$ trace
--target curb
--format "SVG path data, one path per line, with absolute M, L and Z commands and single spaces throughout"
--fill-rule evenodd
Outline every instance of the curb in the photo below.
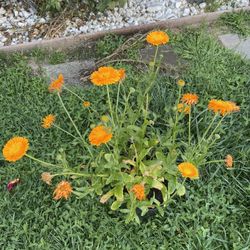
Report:
M 37 41 L 21 44 L 16 45 L 4 46 L 0 48 L 0 52 L 10 53 L 28 51 L 36 48 L 47 49 L 57 49 L 66 50 L 75 48 L 79 47 L 81 43 L 85 43 L 89 41 L 93 41 L 106 35 L 111 33 L 121 35 L 125 35 L 132 34 L 138 32 L 147 32 L 154 29 L 159 28 L 174 28 L 193 25 L 199 25 L 205 22 L 210 23 L 218 19 L 221 14 L 231 12 L 237 12 L 243 10 L 245 11 L 250 10 L 250 6 L 246 7 L 230 10 L 220 11 L 192 16 L 184 17 L 177 19 L 162 21 L 146 24 L 111 30 L 98 32 L 90 34 L 82 34 L 73 36 L 58 38 L 47 40 Z

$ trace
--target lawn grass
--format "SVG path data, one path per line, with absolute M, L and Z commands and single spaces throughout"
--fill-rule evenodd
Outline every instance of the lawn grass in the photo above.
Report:
M 199 94 L 200 100 L 197 109 L 204 109 L 208 99 L 218 98 L 236 101 L 241 107 L 241 112 L 227 118 L 220 132 L 222 141 L 212 153 L 217 157 L 223 157 L 230 152 L 236 159 L 235 169 L 228 172 L 223 165 L 210 165 L 201 170 L 201 179 L 188 182 L 186 196 L 171 204 L 163 217 L 159 215 L 146 219 L 139 225 L 132 223 L 125 225 L 122 214 L 110 211 L 108 206 L 100 204 L 97 197 L 86 197 L 80 200 L 73 196 L 67 201 L 56 202 L 51 198 L 54 186 L 50 187 L 40 181 L 40 174 L 46 169 L 25 158 L 13 164 L 6 163 L 0 155 L 0 177 L 2 202 L 0 204 L 1 221 L 0 226 L 0 249 L 12 250 L 17 249 L 129 249 L 179 249 L 206 249 L 248 250 L 250 243 L 249 197 L 250 129 L 249 105 L 250 79 L 250 64 L 220 46 L 216 39 L 207 33 L 206 27 L 200 30 L 189 29 L 173 36 L 172 45 L 175 50 L 186 62 L 188 67 L 179 75 L 188 82 L 186 90 Z M 33 75 L 22 55 L 9 59 L 0 59 L 0 99 L 1 103 L 0 124 L 0 149 L 12 135 L 26 136 L 31 142 L 30 152 L 35 156 L 52 162 L 61 147 L 66 150 L 69 161 L 74 162 L 81 158 L 79 146 L 74 142 L 68 144 L 70 138 L 57 130 L 43 130 L 40 125 L 42 116 L 55 112 L 61 126 L 65 128 L 70 124 L 65 121 L 65 116 L 55 96 L 48 94 L 44 78 Z M 162 117 L 167 115 L 163 108 L 172 104 L 175 99 L 176 80 L 162 75 L 157 82 L 157 87 L 153 90 L 151 108 L 159 117 L 159 125 Z M 77 124 L 83 130 L 91 125 L 86 118 L 88 114 L 78 101 L 67 93 L 62 93 L 66 104 L 74 113 L 74 117 L 82 121 Z M 91 101 L 93 105 L 105 111 L 105 95 L 101 89 L 94 88 L 90 89 L 78 89 L 78 93 Z M 138 79 L 138 72 L 132 67 L 127 67 L 128 73 L 127 85 L 133 86 Z M 18 176 L 22 181 L 10 194 L 6 189 L 6 183 Z M 198 119 L 191 129 L 196 130 L 196 123 L 201 129 L 208 124 L 209 116 L 202 120 Z

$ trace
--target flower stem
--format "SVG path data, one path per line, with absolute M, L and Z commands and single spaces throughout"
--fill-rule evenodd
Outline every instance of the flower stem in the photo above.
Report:
M 83 102 L 85 101 L 85 100 L 81 98 L 81 97 L 71 90 L 64 85 L 63 88 L 70 92 L 70 93 L 74 95 Z
M 208 139 L 208 142 L 212 137 L 213 135 L 221 124 L 224 119 L 225 116 L 223 116 L 220 121 L 219 121 L 217 125 L 210 135 Z
M 214 122 L 217 117 L 217 115 L 216 113 L 212 120 L 204 134 L 200 142 L 199 141 L 199 145 L 205 138 L 210 129 Z
M 63 172 L 65 173 L 54 174 L 53 177 L 55 176 L 66 175 L 72 175 L 77 176 L 90 177 L 94 175 L 90 174 L 80 173 L 68 172 Z M 94 174 L 95 176 L 100 177 L 106 177 L 109 175 Z
M 26 154 L 24 155 L 31 159 L 40 163 L 43 165 L 51 166 L 56 167 L 60 167 L 60 166 L 46 162 L 38 159 L 28 154 Z
M 176 108 L 175 121 L 173 131 L 173 143 L 175 143 L 176 137 L 176 129 L 178 122 L 178 114 L 179 116 L 178 108 Z M 177 104 L 177 106 L 180 100 L 181 94 L 181 89 L 183 88 L 179 87 L 178 95 Z
M 209 164 L 211 163 L 214 163 L 225 162 L 225 160 L 214 160 L 212 161 L 206 162 L 198 165 L 201 165 L 199 166 Z
M 107 84 L 106 87 L 108 99 L 108 101 L 110 112 L 111 118 L 113 125 L 114 129 L 115 127 L 115 126 L 113 114 L 113 110 L 110 97 L 109 88 Z
M 191 116 L 192 112 L 191 108 L 192 110 L 192 105 L 190 105 L 189 119 L 188 132 L 188 143 L 190 147 L 191 141 Z
M 78 140 L 80 139 L 78 138 L 72 134 L 58 126 L 54 124 L 53 125 L 54 127 L 64 132 L 74 138 Z
M 84 141 L 84 140 L 81 134 L 73 120 L 70 115 L 64 104 L 59 92 L 58 91 L 58 96 L 61 104 L 63 108 L 68 116 L 76 131 L 82 140 Z
M 116 118 L 117 122 L 119 121 L 118 112 L 119 97 L 120 93 L 120 84 L 122 83 L 118 83 L 117 100 L 116 98 L 116 111 L 115 109 L 116 114 Z
M 93 157 L 93 155 L 88 145 L 82 136 L 76 125 L 70 115 L 64 104 L 59 92 L 58 91 L 58 96 L 61 104 L 69 118 L 75 129 L 78 134 L 84 145 L 87 149 L 91 156 Z

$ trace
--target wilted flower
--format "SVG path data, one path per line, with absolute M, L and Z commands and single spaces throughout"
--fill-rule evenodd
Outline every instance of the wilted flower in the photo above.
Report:
M 7 184 L 7 190 L 10 191 L 20 182 L 20 179 L 18 178 L 16 179 L 15 179 L 11 181 Z
M 182 112 L 186 114 L 190 114 L 191 110 L 191 109 L 190 105 L 186 105 L 182 103 L 179 103 L 177 106 L 178 112 Z
M 57 200 L 62 199 L 60 198 L 68 199 L 71 194 L 73 190 L 71 184 L 69 182 L 65 181 L 62 181 L 57 185 L 56 190 L 55 188 L 53 195 L 54 193 L 54 199 Z
M 55 121 L 55 116 L 56 115 L 51 114 L 47 115 L 47 116 L 43 118 L 42 125 L 43 128 L 47 129 L 51 127 Z
M 88 101 L 84 101 L 83 104 L 84 107 L 88 107 L 92 104 Z
M 233 167 L 233 159 L 232 155 L 228 154 L 225 159 L 225 161 L 226 167 L 231 168 Z
M 52 182 L 53 175 L 52 175 L 48 172 L 43 172 L 41 175 L 42 182 L 43 180 L 46 184 L 51 185 L 51 180 Z
M 132 189 L 131 191 L 135 194 L 136 198 L 141 201 L 146 199 L 145 193 L 145 189 L 143 184 L 135 184 Z
M 52 82 L 49 86 L 49 88 L 48 88 L 50 92 L 55 92 L 53 91 L 61 92 L 62 90 L 62 89 L 64 82 L 64 78 L 62 74 L 59 74 L 58 78 Z

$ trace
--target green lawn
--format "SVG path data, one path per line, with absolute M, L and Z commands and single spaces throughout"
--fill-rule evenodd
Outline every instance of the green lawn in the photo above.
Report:
M 235 170 L 228 171 L 223 165 L 210 165 L 203 169 L 199 180 L 188 182 L 186 196 L 171 204 L 162 218 L 159 214 L 144 220 L 140 225 L 132 223 L 125 225 L 122 214 L 111 211 L 107 205 L 100 204 L 98 197 L 86 197 L 80 200 L 73 196 L 67 201 L 56 202 L 51 198 L 54 186 L 50 187 L 40 181 L 40 174 L 46 169 L 26 158 L 12 164 L 7 163 L 0 154 L 0 181 L 1 185 L 0 222 L 0 249 L 8 250 L 21 249 L 132 249 L 174 249 L 191 249 L 206 250 L 223 249 L 248 250 L 250 245 L 249 193 L 250 195 L 249 177 L 250 167 L 250 63 L 226 50 L 204 29 L 198 30 L 186 30 L 173 36 L 172 45 L 178 55 L 188 63 L 179 76 L 190 83 L 185 89 L 199 94 L 200 100 L 198 107 L 205 108 L 208 99 L 217 98 L 235 101 L 241 108 L 240 112 L 227 118 L 220 132 L 221 140 L 217 148 L 213 152 L 215 158 L 223 157 L 230 152 L 236 159 Z M 26 136 L 30 141 L 30 152 L 35 156 L 52 162 L 60 148 L 66 149 L 70 161 L 75 161 L 81 157 L 79 148 L 64 134 L 54 129 L 47 130 L 41 129 L 41 118 L 48 113 L 56 113 L 61 126 L 65 128 L 69 124 L 55 96 L 48 93 L 44 78 L 33 75 L 23 56 L 14 56 L 6 61 L 6 58 L 0 59 L 0 101 L 1 105 L 0 120 L 0 149 L 5 142 L 14 135 Z M 159 115 L 159 125 L 166 113 L 163 109 L 175 100 L 176 80 L 166 76 L 160 76 L 157 82 L 157 86 L 152 92 L 152 102 L 151 109 Z M 86 118 L 88 114 L 77 100 L 67 93 L 63 93 L 63 98 L 76 119 L 82 121 L 78 124 L 84 131 L 90 124 Z M 102 112 L 105 113 L 104 97 L 106 92 L 101 89 L 77 89 L 78 93 L 90 100 L 95 107 L 102 107 Z M 138 80 L 137 68 L 127 65 L 128 74 L 127 84 L 131 86 Z M 21 183 L 11 192 L 6 191 L 6 183 L 19 176 Z M 208 120 L 196 120 L 201 128 L 207 126 Z M 195 123 L 192 130 L 196 129 Z

